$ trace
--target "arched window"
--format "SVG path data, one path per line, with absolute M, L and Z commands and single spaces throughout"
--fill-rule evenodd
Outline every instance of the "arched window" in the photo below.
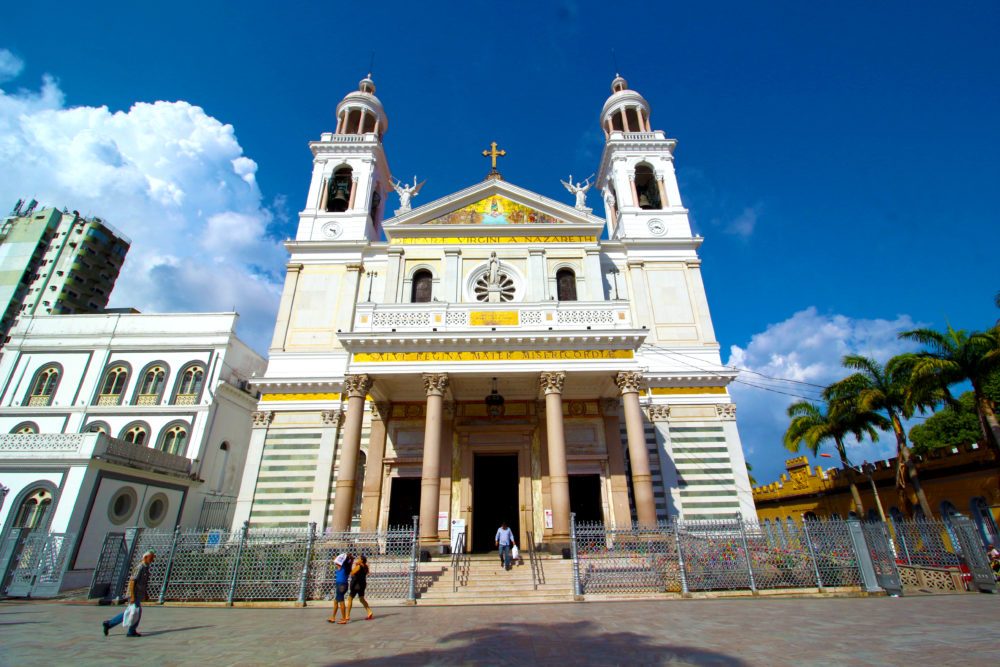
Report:
M 52 504 L 52 492 L 43 488 L 33 490 L 24 498 L 16 512 L 12 527 L 16 529 L 24 529 L 33 530 L 45 527 L 47 516 Z
M 160 403 L 166 380 L 167 372 L 165 365 L 157 363 L 146 368 L 141 378 L 137 393 L 135 405 L 156 405 Z
M 186 452 L 188 432 L 186 426 L 178 424 L 168 428 L 162 433 L 159 449 L 169 454 L 182 455 Z
M 573 270 L 568 268 L 562 268 L 557 271 L 556 276 L 558 301 L 577 301 L 576 276 Z
M 215 491 L 220 493 L 223 492 L 229 457 L 229 446 L 227 442 L 223 442 L 220 446 L 220 450 L 219 459 L 220 459 L 219 470 Z
M 119 405 L 121 401 L 128 378 L 129 371 L 127 366 L 123 365 L 116 365 L 106 371 L 97 402 L 97 406 Z
M 85 432 L 92 433 L 99 433 L 110 434 L 110 428 L 108 424 L 102 421 L 96 421 L 92 422 L 86 426 Z
M 976 497 L 970 500 L 970 513 L 978 528 L 985 544 L 997 544 L 998 536 L 1000 532 L 990 510 L 989 506 L 983 497 Z
M 640 163 L 635 170 L 635 186 L 638 199 L 637 203 L 640 208 L 646 210 L 662 208 L 659 186 L 652 168 L 648 164 Z
M 342 212 L 347 211 L 350 203 L 350 196 L 352 188 L 352 178 L 353 172 L 350 167 L 345 166 L 336 170 L 330 179 L 326 195 L 325 210 L 329 212 Z
M 121 440 L 138 445 L 145 445 L 149 436 L 149 427 L 143 423 L 134 423 L 127 426 L 121 433 L 119 437 Z
M 28 406 L 47 406 L 51 404 L 60 379 L 60 368 L 55 365 L 49 365 L 40 370 L 36 375 L 35 380 L 32 385 L 28 400 Z
M 28 421 L 20 423 L 13 428 L 10 432 L 13 434 L 35 434 L 39 433 L 39 429 L 36 423 Z
M 411 302 L 417 303 L 422 302 L 430 302 L 432 298 L 433 277 L 430 271 L 425 269 L 417 270 L 413 275 L 411 290 Z
M 203 386 L 205 372 L 202 366 L 198 365 L 194 365 L 185 369 L 181 374 L 174 402 L 177 405 L 193 405 L 197 403 Z

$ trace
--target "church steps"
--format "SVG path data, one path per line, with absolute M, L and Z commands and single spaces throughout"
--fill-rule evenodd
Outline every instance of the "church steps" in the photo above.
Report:
M 454 574 L 450 561 L 440 568 L 434 567 L 435 579 L 420 591 L 418 605 L 505 604 L 546 603 L 572 601 L 572 562 L 557 556 L 544 555 L 539 558 L 539 564 L 542 570 L 544 583 L 539 583 L 536 587 L 532 580 L 532 569 L 527 561 L 507 571 L 500 565 L 496 554 L 474 554 L 461 566 L 464 582 L 454 591 Z

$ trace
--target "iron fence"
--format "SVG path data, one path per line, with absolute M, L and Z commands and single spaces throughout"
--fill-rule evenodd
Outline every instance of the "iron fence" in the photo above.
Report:
M 405 599 L 412 596 L 414 587 L 416 523 L 410 526 L 396 527 L 384 532 L 347 532 L 318 534 L 314 528 L 250 530 L 245 524 L 241 530 L 140 531 L 129 544 L 129 536 L 110 533 L 103 552 L 109 557 L 101 559 L 93 580 L 107 585 L 92 587 L 91 596 L 99 596 L 102 590 L 122 596 L 129 577 L 118 574 L 133 572 L 147 550 L 158 554 L 151 567 L 148 588 L 150 597 L 161 601 L 250 601 L 255 600 L 298 601 L 330 599 L 334 587 L 335 559 L 340 552 L 364 555 L 369 561 L 368 592 L 374 597 L 386 599 Z
M 212 499 L 206 498 L 203 502 L 197 526 L 198 530 L 224 529 L 230 525 L 231 521 L 231 514 L 235 504 L 234 499 Z
M 572 523 L 578 594 L 621 594 L 663 592 L 686 593 L 697 591 L 749 591 L 804 588 L 860 587 L 865 583 L 863 567 L 876 558 L 878 550 L 858 549 L 853 541 L 849 521 L 812 521 L 801 523 L 750 523 L 737 519 L 711 521 L 661 521 L 654 527 L 610 528 L 601 523 Z M 882 558 L 879 562 L 886 573 L 895 568 L 894 560 Z

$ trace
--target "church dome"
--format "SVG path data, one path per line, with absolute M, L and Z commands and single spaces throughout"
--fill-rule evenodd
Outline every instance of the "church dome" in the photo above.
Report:
M 348 93 L 336 107 L 337 124 L 336 134 L 361 134 L 374 133 L 381 139 L 388 127 L 388 119 L 381 103 L 375 95 L 375 85 L 370 74 L 359 82 L 358 90 Z
M 601 113 L 601 123 L 606 135 L 610 136 L 610 132 L 651 132 L 650 117 L 650 108 L 648 102 L 636 91 L 629 89 L 627 82 L 621 75 L 617 74 L 611 85 L 612 93 L 605 103 Z

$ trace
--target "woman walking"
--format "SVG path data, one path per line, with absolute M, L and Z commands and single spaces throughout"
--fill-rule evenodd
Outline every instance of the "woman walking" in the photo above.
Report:
M 365 620 L 373 620 L 373 611 L 367 602 L 365 597 L 365 593 L 369 568 L 366 556 L 360 555 L 354 563 L 351 573 L 350 594 L 347 603 L 346 622 L 350 620 L 351 611 L 353 602 L 355 595 L 359 598 L 367 613 Z
M 348 614 L 345 608 L 345 596 L 348 590 L 348 573 L 344 565 L 347 555 L 342 553 L 336 557 L 334 561 L 335 565 L 335 596 L 333 614 L 327 621 L 331 623 L 343 624 L 347 623 Z M 341 619 L 337 620 L 337 612 L 341 611 Z

